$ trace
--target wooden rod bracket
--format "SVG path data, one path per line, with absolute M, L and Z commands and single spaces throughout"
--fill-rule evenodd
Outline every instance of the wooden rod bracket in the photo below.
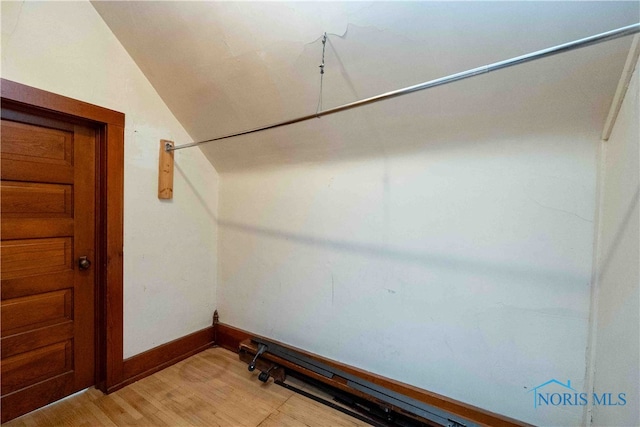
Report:
M 174 147 L 174 141 L 164 140 L 160 140 L 159 154 L 158 197 L 160 199 L 173 199 L 173 186 L 174 164 L 174 151 L 167 151 L 167 147 Z

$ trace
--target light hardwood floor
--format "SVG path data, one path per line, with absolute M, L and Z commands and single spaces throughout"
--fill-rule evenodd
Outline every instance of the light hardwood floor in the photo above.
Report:
M 247 426 L 275 427 L 367 426 L 367 424 L 272 383 L 263 384 L 257 380 L 257 372 L 248 372 L 247 365 L 239 360 L 236 354 L 220 348 L 211 348 L 109 395 L 92 388 L 2 425 L 7 427 L 28 426 Z

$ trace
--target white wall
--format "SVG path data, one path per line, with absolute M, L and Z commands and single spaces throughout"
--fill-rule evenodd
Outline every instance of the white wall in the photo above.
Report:
M 159 139 L 169 139 L 183 144 L 191 139 L 89 2 L 2 2 L 2 77 L 11 80 L 123 112 L 126 116 L 125 143 L 124 336 L 124 356 L 128 357 L 210 325 L 215 304 L 216 268 L 216 247 L 217 173 L 199 150 L 180 151 L 175 153 L 174 200 L 167 202 L 157 200 L 157 168 Z
M 216 230 L 218 175 L 197 149 L 176 152 L 175 201 L 164 203 L 156 199 L 157 145 L 160 138 L 187 141 L 189 137 L 89 3 L 2 3 L 2 77 L 124 112 L 127 116 L 125 187 L 125 353 L 127 357 L 208 325 L 217 299 L 222 321 L 536 425 L 578 425 L 582 408 L 535 410 L 528 389 L 552 378 L 570 379 L 574 388 L 584 390 L 593 229 L 597 135 L 578 126 L 561 126 L 569 120 L 547 106 L 546 110 L 526 110 L 532 121 L 503 133 L 487 125 L 479 134 L 422 141 L 427 130 L 416 124 L 411 131 L 374 136 L 359 129 L 346 137 L 345 116 L 369 123 L 366 111 L 322 121 L 321 129 L 346 144 L 378 143 L 382 148 L 374 155 L 348 157 L 335 153 L 331 160 L 258 168 L 230 168 L 220 180 L 220 221 Z M 600 298 L 602 336 L 620 337 L 605 330 L 625 327 L 607 306 L 620 307 L 632 316 L 632 305 L 621 290 Z M 626 194 L 604 191 L 614 199 L 610 230 L 618 230 Z M 596 375 L 596 388 L 608 386 L 605 377 L 626 384 L 620 369 L 613 376 Z M 385 151 L 394 138 L 410 141 L 411 150 Z M 600 365 L 608 366 L 620 352 L 601 352 Z M 616 156 L 630 162 L 638 158 L 636 146 Z M 617 258 L 634 254 L 619 248 L 608 264 L 628 262 Z M 628 270 L 611 267 L 604 274 L 621 274 Z M 554 127 L 545 126 L 545 116 L 555 116 Z M 637 226 L 637 204 L 628 227 Z M 605 346 L 607 338 L 598 337 L 599 346 Z M 606 160 L 615 162 L 611 147 Z M 252 159 L 242 157 L 238 163 L 251 163 Z
M 596 299 L 597 303 L 596 326 L 594 391 L 599 394 L 606 393 L 626 393 L 628 403 L 624 406 L 593 406 L 593 426 L 640 426 L 640 274 L 639 270 L 640 256 L 640 217 L 638 204 L 640 193 L 640 133 L 639 78 L 640 66 L 637 65 L 609 141 L 603 144 L 602 158 L 601 211 L 599 226 Z
M 598 134 L 571 130 L 554 133 L 533 121 L 521 125 L 522 134 L 502 133 L 500 128 L 471 137 L 421 143 L 421 132 L 407 127 L 397 138 L 413 139 L 417 145 L 411 153 L 263 168 L 252 168 L 221 174 L 220 197 L 218 299 L 221 321 L 411 384 L 508 416 L 541 425 L 580 425 L 583 408 L 534 408 L 530 389 L 552 378 L 570 379 L 574 388 L 584 390 L 595 198 L 595 177 Z M 375 136 L 364 133 L 350 136 L 377 144 Z

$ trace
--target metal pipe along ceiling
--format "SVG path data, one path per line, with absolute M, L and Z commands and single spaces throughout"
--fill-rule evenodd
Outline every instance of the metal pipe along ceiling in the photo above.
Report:
M 512 58 L 475 68 L 436 79 L 353 102 L 312 114 L 268 125 L 210 139 L 175 146 L 165 145 L 165 151 L 173 151 L 231 138 L 263 131 L 289 125 L 352 109 L 377 102 L 444 85 L 465 79 L 543 58 L 627 36 L 640 32 L 640 23 L 634 24 L 595 35 Z

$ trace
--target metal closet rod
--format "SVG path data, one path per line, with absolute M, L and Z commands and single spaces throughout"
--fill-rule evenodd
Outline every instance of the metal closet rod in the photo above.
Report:
M 164 147 L 166 151 L 173 151 L 208 143 L 276 128 L 301 122 L 340 112 L 381 101 L 451 83 L 468 78 L 524 63 L 577 49 L 634 34 L 640 32 L 640 23 L 634 24 L 595 35 L 512 58 L 475 68 L 436 79 L 353 102 L 312 114 L 248 130 L 201 141 L 175 146 L 168 144 Z

